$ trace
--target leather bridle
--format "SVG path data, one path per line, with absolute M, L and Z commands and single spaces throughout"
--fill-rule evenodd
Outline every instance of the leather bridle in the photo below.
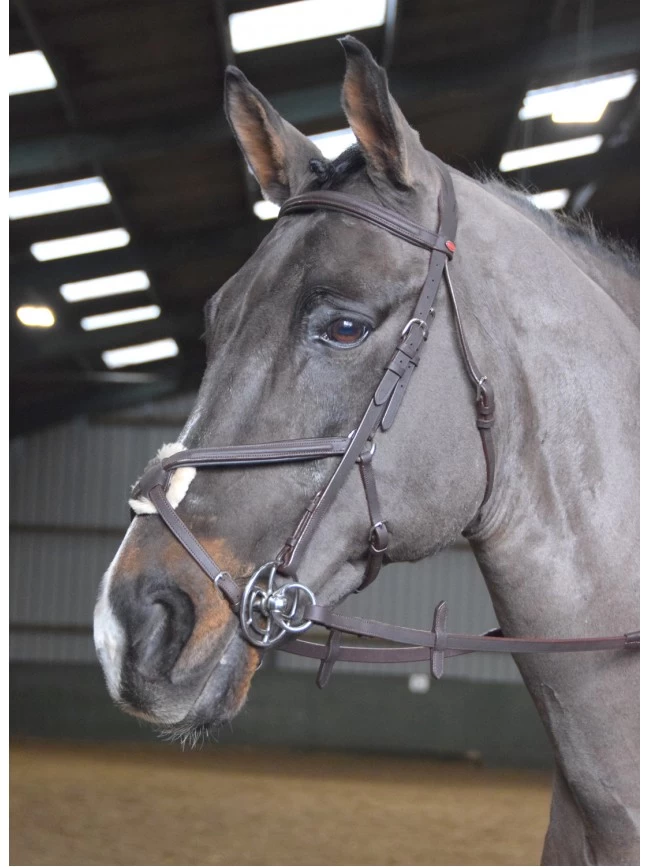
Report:
M 457 222 L 456 201 L 451 177 L 445 165 L 437 160 L 442 183 L 439 201 L 441 229 L 435 234 L 394 211 L 339 192 L 317 191 L 291 197 L 280 209 L 279 220 L 293 214 L 323 210 L 346 214 L 377 226 L 408 243 L 430 251 L 428 271 L 416 304 L 358 426 L 348 437 L 300 439 L 259 444 L 186 450 L 154 462 L 135 486 L 132 496 L 149 499 L 170 531 L 228 601 L 234 613 L 238 615 L 243 636 L 251 644 L 263 650 L 274 647 L 287 652 L 322 660 L 316 683 L 324 687 L 337 661 L 376 662 L 409 662 L 429 660 L 434 677 L 442 677 L 444 658 L 477 651 L 519 653 L 628 649 L 640 648 L 639 631 L 617 636 L 573 639 L 506 638 L 498 628 L 481 635 L 463 635 L 446 632 L 447 608 L 443 601 L 436 606 L 431 632 L 337 614 L 329 608 L 318 605 L 311 589 L 297 580 L 297 568 L 323 515 L 327 512 L 355 464 L 359 467 L 370 519 L 369 546 L 365 573 L 357 593 L 376 579 L 389 544 L 389 531 L 382 517 L 372 463 L 379 435 L 391 429 L 434 322 L 437 295 L 444 278 L 465 370 L 476 391 L 476 420 L 486 464 L 486 485 L 481 507 L 490 499 L 495 471 L 495 449 L 492 432 L 495 415 L 494 393 L 489 380 L 480 373 L 467 344 L 448 267 L 454 253 Z M 218 566 L 180 518 L 166 496 L 173 472 L 184 467 L 230 467 L 317 460 L 336 457 L 341 459 L 326 486 L 313 497 L 295 529 L 274 560 L 256 569 L 243 590 L 228 572 Z M 355 645 L 342 647 L 341 638 L 344 633 L 396 643 L 398 647 Z M 331 631 L 326 645 L 295 637 L 317 623 Z M 480 520 L 480 509 L 470 528 Z

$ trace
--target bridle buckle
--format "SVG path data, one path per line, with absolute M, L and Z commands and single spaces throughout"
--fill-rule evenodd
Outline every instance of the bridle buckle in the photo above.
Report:
M 403 329 L 401 333 L 401 338 L 404 339 L 409 332 L 413 325 L 418 325 L 422 330 L 423 339 L 425 342 L 428 338 L 429 330 L 429 326 L 423 319 L 419 318 L 413 318 L 408 321 L 406 325 Z
M 213 579 L 214 586 L 218 588 L 220 581 L 224 579 L 231 578 L 230 573 L 225 570 L 220 570 L 217 574 Z
M 481 376 L 479 380 L 477 381 L 476 386 L 476 401 L 477 403 L 483 399 L 484 395 L 484 384 L 487 380 L 487 376 Z
M 371 551 L 376 554 L 382 554 L 386 552 L 388 548 L 388 531 L 384 522 L 383 521 L 379 521 L 372 526 L 369 535 L 369 543 Z M 384 536 L 385 540 L 384 546 L 379 548 L 374 545 L 375 541 L 379 542 L 380 536 Z

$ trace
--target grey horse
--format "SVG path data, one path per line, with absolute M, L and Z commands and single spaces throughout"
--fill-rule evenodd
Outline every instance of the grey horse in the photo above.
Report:
M 473 522 L 485 490 L 485 464 L 474 420 L 472 394 L 462 364 L 447 297 L 440 298 L 437 319 L 401 411 L 374 459 L 383 515 L 390 530 L 389 560 L 411 561 L 432 555 L 465 531 L 486 581 L 500 625 L 507 636 L 579 637 L 625 632 L 638 620 L 638 272 L 632 257 L 533 208 L 525 198 L 492 181 L 480 182 L 452 170 L 459 211 L 456 254 L 452 268 L 466 330 L 480 369 L 489 373 L 497 398 L 495 485 L 478 523 Z M 354 428 L 374 389 L 427 273 L 428 253 L 351 216 L 318 211 L 278 222 L 251 258 L 206 305 L 207 366 L 196 404 L 179 439 L 186 448 L 346 434 Z M 138 515 L 102 581 L 95 617 L 95 642 L 111 695 L 126 711 L 180 734 L 228 721 L 240 710 L 259 660 L 257 650 L 244 641 L 229 606 L 157 518 Z M 550 820 L 543 853 L 543 864 L 638 864 L 638 656 L 622 653 L 528 655 L 516 660 L 547 731 L 557 760 Z M 432 230 L 437 227 L 440 174 L 390 94 L 385 73 L 362 44 L 346 36 L 343 107 L 358 144 L 330 163 L 312 143 L 282 118 L 236 68 L 226 71 L 225 107 L 233 132 L 266 198 L 278 204 L 301 191 L 338 189 L 398 211 Z M 222 470 L 178 470 L 177 512 L 221 566 L 240 580 L 274 555 L 332 469 L 322 462 Z M 301 577 L 324 605 L 338 603 L 362 581 L 367 540 L 367 510 L 357 476 L 350 476 L 311 541 Z

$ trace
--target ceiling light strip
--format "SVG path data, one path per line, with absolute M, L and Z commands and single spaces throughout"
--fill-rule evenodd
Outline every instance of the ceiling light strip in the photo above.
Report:
M 620 72 L 532 90 L 527 92 L 518 115 L 520 120 L 527 120 L 551 115 L 554 122 L 563 123 L 594 123 L 598 121 L 609 103 L 627 98 L 638 80 L 638 72 L 634 70 L 626 70 Z
M 108 350 L 102 353 L 102 360 L 109 369 L 113 369 L 156 361 L 177 356 L 180 351 L 176 342 L 173 338 L 165 338 L 155 341 Z
M 141 270 L 136 270 L 85 280 L 65 283 L 60 286 L 59 291 L 63 298 L 69 303 L 73 303 L 111 296 L 146 290 L 151 286 L 147 273 Z
M 46 261 L 91 253 L 111 249 L 123 247 L 130 242 L 130 234 L 124 228 L 118 228 L 35 243 L 30 248 L 31 252 L 38 261 Z
M 10 54 L 8 63 L 9 79 L 9 96 L 17 95 L 56 88 L 57 81 L 43 53 L 39 50 Z
M 111 203 L 111 194 L 101 177 L 93 177 L 70 182 L 20 190 L 9 192 L 9 220 L 15 220 Z
M 502 155 L 499 167 L 500 171 L 505 172 L 513 171 L 525 168 L 588 155 L 595 153 L 599 150 L 603 142 L 603 136 L 599 134 L 506 152 Z
M 89 331 L 119 326 L 158 318 L 161 313 L 161 308 L 157 305 L 149 305 L 138 307 L 87 316 L 81 319 L 80 324 L 83 330 Z
M 242 53 L 281 45 L 294 43 L 382 26 L 386 18 L 386 0 L 299 0 L 299 1 L 234 13 L 229 16 L 230 39 L 234 53 Z

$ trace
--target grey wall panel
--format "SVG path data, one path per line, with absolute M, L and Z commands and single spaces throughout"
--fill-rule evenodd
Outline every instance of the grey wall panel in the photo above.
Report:
M 96 663 L 96 656 L 91 634 L 48 634 L 36 631 L 28 632 L 10 633 L 10 659 L 14 662 L 40 662 L 53 663 L 57 662 L 76 663 Z
M 10 556 L 10 622 L 17 624 L 40 623 L 46 624 L 87 625 L 91 622 L 99 580 L 114 556 L 121 540 L 121 534 L 100 535 L 89 533 L 46 532 L 15 530 L 11 533 Z
M 140 424 L 96 424 L 82 418 L 11 442 L 10 470 L 10 585 L 11 659 L 26 661 L 96 661 L 90 630 L 98 583 L 117 550 L 129 521 L 127 498 L 130 487 L 162 443 L 176 441 L 180 426 Z
M 12 442 L 10 471 L 11 517 L 13 523 L 34 525 L 112 527 L 126 526 L 128 519 L 127 494 L 146 464 L 164 442 L 175 442 L 179 432 L 178 428 L 152 426 L 94 425 L 80 418 L 72 423 L 50 429 Z
M 102 534 L 82 532 L 28 530 L 12 529 L 10 536 L 10 659 L 17 661 L 65 661 L 92 662 L 96 660 L 91 634 L 93 610 L 100 578 L 110 563 L 121 541 L 121 533 Z

